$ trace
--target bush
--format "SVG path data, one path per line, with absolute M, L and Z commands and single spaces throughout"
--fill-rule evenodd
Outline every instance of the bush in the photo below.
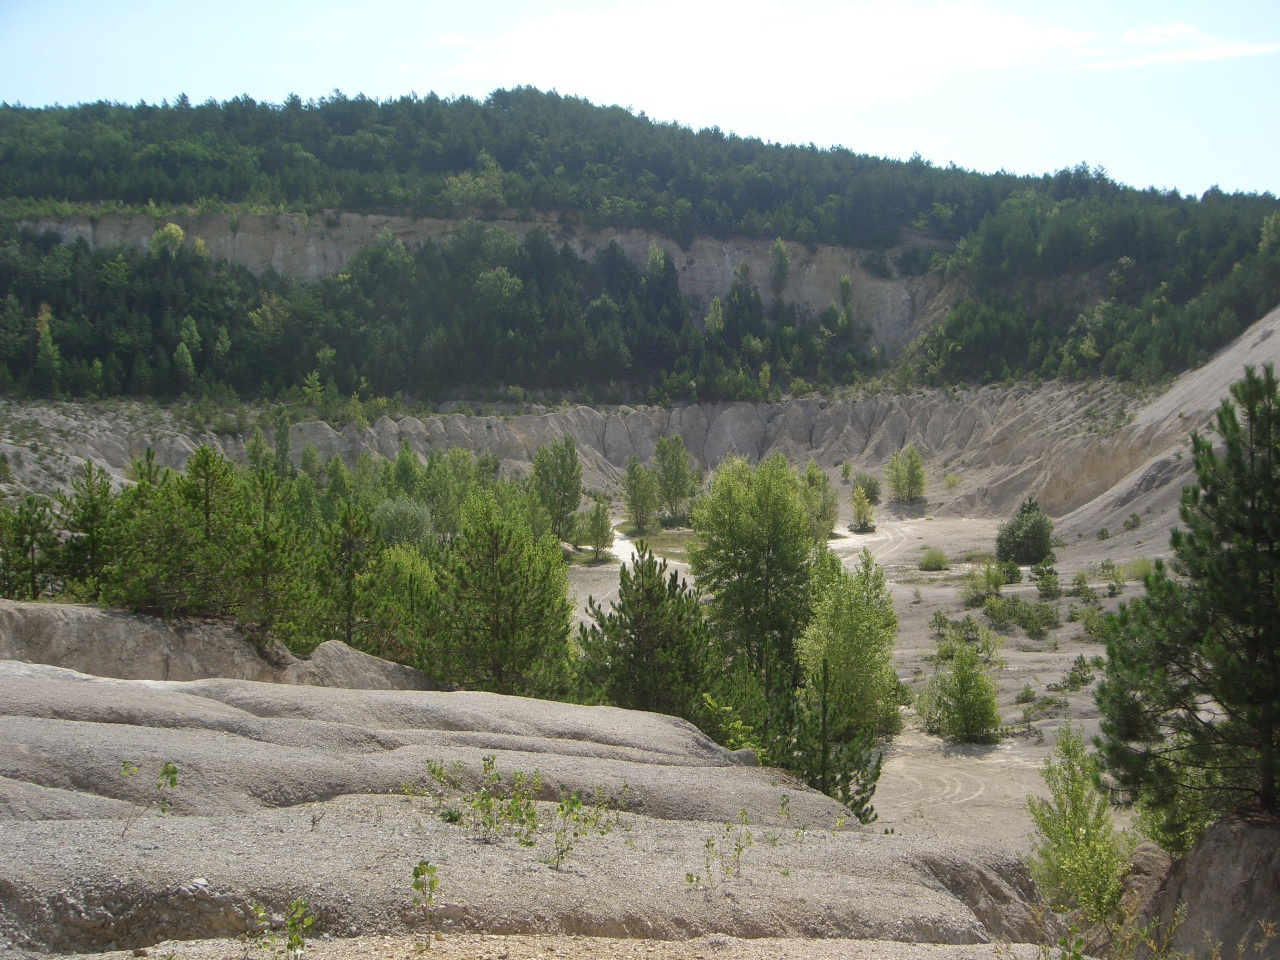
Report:
M 1061 595 L 1061 587 L 1058 573 L 1053 566 L 1042 563 L 1032 567 L 1031 574 L 1031 580 L 1036 584 L 1038 593 L 1041 599 L 1046 601 L 1059 599 Z
M 983 610 L 993 629 L 1003 632 L 1011 628 L 1014 622 L 1015 610 L 1018 598 L 1007 598 L 996 595 L 988 597 L 983 606 Z
M 1079 908 L 1092 922 L 1106 921 L 1119 902 L 1127 869 L 1128 843 L 1117 836 L 1107 800 L 1097 785 L 1100 774 L 1098 761 L 1086 753 L 1083 737 L 1068 724 L 1057 733 L 1053 753 L 1046 761 L 1041 774 L 1050 792 L 1050 799 L 1027 797 L 1027 809 L 1037 829 L 1029 865 L 1034 879 L 1056 909 Z
M 875 510 L 867 493 L 863 487 L 857 485 L 853 488 L 851 499 L 853 521 L 850 525 L 850 531 L 863 534 L 874 532 L 876 528 L 875 523 Z
M 1139 528 L 1143 522 L 1141 518 L 1135 511 L 1127 517 L 1123 524 L 1124 529 L 1131 532 Z
M 942 550 L 935 548 L 927 548 L 919 562 L 919 569 L 923 571 L 940 571 L 949 569 L 950 565 L 949 561 L 946 555 Z
M 1001 728 L 996 686 L 979 658 L 977 649 L 969 644 L 960 644 L 955 647 L 949 667 L 939 671 L 921 694 L 920 709 L 928 731 L 958 742 L 988 742 L 996 738 Z
M 1018 564 L 1012 561 L 1003 561 L 998 564 L 998 568 L 1003 578 L 1004 585 L 1010 585 L 1021 583 L 1023 579 L 1023 575 L 1021 569 Z
M 853 487 L 861 487 L 864 491 L 869 501 L 873 504 L 878 504 L 880 500 L 880 484 L 878 480 L 870 474 L 863 471 L 858 471 L 853 477 L 851 483 Z
M 1062 624 L 1056 606 L 1045 602 L 1039 602 L 1032 604 L 1020 601 L 1015 611 L 1016 619 L 1029 638 L 1036 640 L 1044 639 L 1049 630 L 1056 629 Z
M 1098 593 L 1090 586 L 1087 572 L 1081 569 L 1074 576 L 1070 593 L 1087 604 L 1095 604 L 1098 600 Z
M 1000 589 L 1004 582 L 1003 576 L 997 568 L 987 564 L 980 573 L 975 571 L 970 573 L 960 587 L 960 593 L 963 604 L 968 609 L 983 606 L 988 598 L 999 595 Z
M 1010 561 L 1021 564 L 1039 564 L 1051 554 L 1053 535 L 1053 523 L 1034 500 L 1028 499 L 1020 506 L 1018 514 L 1000 526 L 996 541 L 996 554 L 999 561 Z

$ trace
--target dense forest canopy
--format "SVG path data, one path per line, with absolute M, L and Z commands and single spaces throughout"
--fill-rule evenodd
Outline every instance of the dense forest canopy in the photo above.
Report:
M 336 94 L 317 102 L 257 103 L 248 96 L 222 103 L 123 106 L 109 103 L 37 109 L 0 105 L 0 218 L 121 210 L 152 213 L 224 210 L 376 211 L 455 217 L 554 215 L 572 222 L 645 228 L 687 244 L 695 235 L 777 238 L 795 244 L 831 243 L 866 250 L 863 267 L 882 276 L 944 271 L 962 295 L 941 324 L 911 348 L 898 371 L 902 383 L 1107 374 L 1149 382 L 1198 363 L 1280 300 L 1280 203 L 1270 195 L 1207 193 L 1199 198 L 1125 187 L 1082 165 L 1036 178 L 874 158 L 846 150 L 771 144 L 710 129 L 697 131 L 570 97 L 520 87 L 478 100 L 407 97 L 385 101 Z M 885 366 L 845 300 L 816 316 L 759 291 L 772 279 L 741 274 L 724 303 L 691 303 L 680 294 L 671 260 L 658 250 L 640 267 L 613 250 L 588 263 L 536 233 L 525 241 L 468 224 L 452 239 L 411 251 L 386 242 L 365 253 L 343 274 L 312 285 L 247 275 L 158 233 L 150 251 L 63 246 L 8 227 L 0 238 L 0 387 L 38 393 L 174 395 L 222 385 L 249 394 L 326 388 L 435 397 L 470 390 L 553 387 L 602 397 L 755 398 L 855 381 Z

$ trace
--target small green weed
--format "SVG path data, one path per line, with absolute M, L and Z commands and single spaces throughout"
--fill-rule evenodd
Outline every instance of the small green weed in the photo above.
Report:
M 608 835 L 619 822 L 619 812 L 608 804 L 600 787 L 596 788 L 595 804 L 584 805 L 580 791 L 568 791 L 562 783 L 560 800 L 557 807 L 554 823 L 552 853 L 545 859 L 548 864 L 558 870 L 581 838 L 590 834 Z
M 470 809 L 470 822 L 479 829 L 482 841 L 489 843 L 496 842 L 506 835 L 512 835 L 522 846 L 535 846 L 538 824 L 538 815 L 535 799 L 542 786 L 540 771 L 535 771 L 531 777 L 520 771 L 514 772 L 510 788 L 504 787 L 501 776 L 496 770 L 496 759 L 492 754 L 482 758 L 483 771 L 480 789 L 464 796 L 463 801 Z
M 290 904 L 285 918 L 287 939 L 286 948 L 290 956 L 297 960 L 303 956 L 307 939 L 314 923 L 314 918 L 310 912 L 309 901 L 305 899 L 296 899 Z
M 428 932 L 430 934 L 434 918 L 434 905 L 435 895 L 440 883 L 436 866 L 423 858 L 413 869 L 411 888 L 413 892 L 414 905 L 422 908 Z M 427 943 L 429 949 L 430 939 L 428 935 Z
M 155 808 L 160 815 L 167 815 L 172 808 L 171 793 L 177 787 L 179 770 L 172 762 L 167 762 L 161 767 L 155 789 L 155 795 L 146 805 L 136 804 L 135 809 L 126 820 L 121 832 L 121 838 L 124 838 L 128 830 L 148 809 Z M 128 778 L 138 773 L 138 765 L 130 761 L 123 761 L 121 770 L 123 777 Z

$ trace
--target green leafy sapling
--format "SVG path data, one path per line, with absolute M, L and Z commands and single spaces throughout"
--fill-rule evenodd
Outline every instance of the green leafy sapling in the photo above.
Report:
M 286 913 L 286 946 L 289 956 L 295 960 L 299 960 L 304 955 L 306 942 L 315 920 L 310 911 L 308 900 L 302 898 L 293 900 Z
M 435 865 L 423 859 L 413 868 L 412 874 L 413 878 L 411 886 L 414 893 L 414 904 L 422 908 L 429 936 L 434 918 L 434 905 L 435 895 L 440 882 Z
M 536 770 L 531 777 L 520 770 L 514 773 L 510 790 L 503 786 L 501 775 L 496 770 L 496 757 L 489 755 L 482 758 L 483 773 L 479 789 L 463 797 L 463 801 L 471 810 L 470 821 L 479 828 L 482 840 L 489 843 L 497 842 L 506 833 L 510 832 L 522 846 L 536 846 L 536 833 L 538 826 L 538 814 L 535 800 L 542 787 L 541 773 Z
M 120 836 L 123 839 L 128 831 L 147 809 L 155 808 L 160 815 L 167 815 L 172 808 L 171 792 L 177 787 L 179 769 L 171 762 L 167 762 L 161 767 L 155 789 L 156 795 L 146 804 L 136 804 L 134 810 L 126 819 Z M 127 760 L 122 762 L 121 772 L 123 777 L 128 778 L 138 773 L 139 769 L 136 763 Z

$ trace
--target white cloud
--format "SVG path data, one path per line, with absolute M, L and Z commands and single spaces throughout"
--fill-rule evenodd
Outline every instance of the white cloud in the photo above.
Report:
M 1205 35 L 1191 26 L 1176 21 L 1167 25 L 1146 26 L 1126 33 L 1122 36 L 1122 40 L 1127 43 L 1145 45 L 1164 43 L 1172 40 L 1189 39 L 1200 41 L 1205 40 Z
M 1225 44 L 1169 50 L 1129 59 L 1115 59 L 1104 62 L 1078 65 L 1077 70 L 1113 70 L 1137 68 L 1155 65 L 1224 60 L 1264 55 L 1280 52 L 1280 44 Z
M 800 114 L 853 103 L 902 100 L 928 93 L 960 71 L 1026 68 L 1092 41 L 1088 34 L 989 10 L 976 2 L 956 2 L 927 6 L 882 2 L 793 5 L 772 0 L 745 0 L 730 4 L 654 0 L 626 9 L 596 9 L 529 19 L 460 54 L 446 75 L 468 86 L 492 87 L 525 84 L 581 93 L 598 102 L 632 104 L 660 117 L 689 116 L 689 107 L 704 101 L 755 111 Z
M 1092 70 L 1114 70 L 1139 68 L 1148 66 L 1224 60 L 1265 55 L 1280 51 L 1280 43 L 1247 43 L 1222 40 L 1180 21 L 1161 25 L 1149 25 L 1124 33 L 1117 44 L 1108 51 L 1103 61 L 1076 65 L 1075 69 Z
M 768 130 L 764 117 L 796 119 L 834 111 L 857 112 L 859 105 L 905 103 L 927 97 L 943 103 L 963 101 L 966 89 L 986 98 L 1002 84 L 1026 84 L 1038 77 L 1084 70 L 1101 71 L 1265 55 L 1280 49 L 1264 38 L 1224 41 L 1182 21 L 1101 27 L 1092 32 L 1065 26 L 1066 19 L 1032 6 L 1030 13 L 1008 13 L 983 0 L 919 0 L 915 2 L 816 0 L 642 0 L 634 5 L 589 7 L 467 27 L 433 37 L 432 85 L 481 97 L 494 89 L 526 84 L 644 111 L 657 119 Z

